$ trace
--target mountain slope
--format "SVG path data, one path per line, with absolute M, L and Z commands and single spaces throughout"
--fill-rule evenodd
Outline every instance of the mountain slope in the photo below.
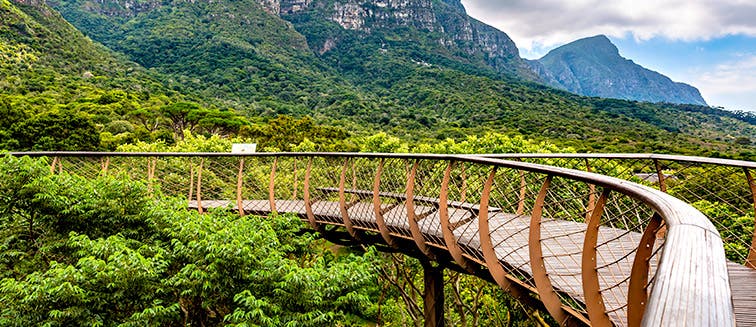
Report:
M 200 2 L 144 0 L 137 4 L 130 0 L 74 0 L 55 3 L 65 17 L 95 39 L 160 73 L 159 78 L 174 89 L 194 95 L 205 103 L 232 107 L 250 116 L 283 114 L 312 115 L 316 120 L 367 132 L 381 130 L 412 140 L 453 137 L 469 133 L 504 131 L 573 146 L 583 150 L 661 151 L 668 152 L 697 151 L 702 146 L 724 150 L 737 137 L 756 138 L 756 127 L 739 119 L 705 107 L 693 107 L 686 111 L 676 107 L 624 101 L 586 98 L 533 83 L 522 77 L 521 70 L 530 71 L 506 35 L 467 17 L 458 0 L 252 0 Z M 700 126 L 719 126 L 720 122 L 731 127 L 719 129 Z
M 224 108 L 203 108 L 194 103 L 184 102 L 192 98 L 168 88 L 158 80 L 163 77 L 150 72 L 86 37 L 61 17 L 59 13 L 39 0 L 19 0 L 15 2 L 0 0 L 0 92 L 0 149 L 11 150 L 114 150 L 117 145 L 138 140 L 174 142 L 174 134 L 183 132 L 177 127 L 186 127 L 197 131 L 211 130 L 221 133 L 237 130 L 244 120 Z M 183 116 L 176 116 L 175 102 L 183 102 L 178 108 L 191 109 L 193 113 L 183 112 Z
M 112 78 L 125 77 L 135 72 L 136 66 L 124 60 L 114 57 L 110 50 L 92 42 L 67 22 L 54 10 L 46 6 L 42 2 L 30 1 L 15 3 L 5 0 L 0 0 L 0 43 L 4 59 L 1 63 L 4 73 L 11 77 L 3 90 L 21 92 L 25 89 L 33 88 L 33 84 L 40 75 L 47 75 L 52 85 L 60 85 L 60 79 L 83 79 L 84 74 L 94 76 L 104 75 Z
M 115 107 L 134 100 L 129 94 L 149 94 L 162 87 L 135 65 L 116 57 L 107 49 L 92 42 L 41 1 L 26 1 L 15 3 L 5 0 L 0 0 L 0 85 L 0 114 L 3 118 L 0 122 L 0 148 L 19 150 L 41 149 L 50 150 L 93 150 L 99 148 L 101 142 L 99 131 L 104 125 L 123 116 L 123 106 L 118 113 Z
M 339 111 L 341 103 L 347 100 L 363 102 L 362 95 L 321 62 L 310 50 L 306 40 L 288 22 L 266 12 L 266 4 L 251 0 L 231 1 L 140 1 L 138 6 L 129 1 L 95 1 L 73 0 L 54 3 L 64 16 L 96 40 L 117 51 L 124 53 L 132 60 L 165 76 L 164 80 L 169 86 L 182 92 L 200 95 L 205 101 L 231 106 L 250 115 L 269 113 L 315 114 L 319 111 Z
M 653 102 L 707 105 L 697 89 L 687 84 L 674 82 L 664 75 L 647 69 L 635 63 L 620 56 L 618 50 L 607 37 L 600 35 L 575 41 L 553 50 L 533 64 L 536 71 L 552 86 L 570 91 L 581 95 Z

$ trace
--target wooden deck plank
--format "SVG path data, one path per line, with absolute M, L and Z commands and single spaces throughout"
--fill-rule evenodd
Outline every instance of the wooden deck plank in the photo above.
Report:
M 756 326 L 756 270 L 732 262 L 728 262 L 728 274 L 730 279 L 732 296 L 735 316 L 737 324 L 741 326 Z

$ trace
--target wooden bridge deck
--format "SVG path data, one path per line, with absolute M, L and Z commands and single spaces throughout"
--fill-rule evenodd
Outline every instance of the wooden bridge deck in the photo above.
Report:
M 544 220 L 542 224 L 542 232 L 544 255 L 549 275 L 555 289 L 583 302 L 581 272 L 581 252 L 586 225 L 582 223 L 557 220 Z M 627 293 L 630 272 L 632 267 L 632 255 L 616 263 L 617 254 L 608 253 L 614 251 L 623 254 L 636 247 L 642 236 L 638 233 L 605 227 L 600 227 L 598 244 L 607 243 L 599 249 L 597 266 L 609 264 L 606 260 L 612 260 L 611 271 L 603 273 L 600 283 L 601 288 L 609 288 L 614 285 L 619 285 L 612 294 L 604 297 L 609 317 L 618 326 L 627 325 L 626 313 Z M 530 216 L 497 212 L 488 217 L 497 256 L 502 264 L 515 272 L 528 283 L 531 273 L 528 243 Z M 730 262 L 728 266 L 737 325 L 756 325 L 756 271 L 738 264 Z M 477 226 L 479 221 L 471 209 L 449 208 L 450 223 L 458 223 L 454 231 L 459 243 L 466 249 L 468 259 L 484 264 Z M 417 215 L 429 214 L 418 223 L 428 246 L 445 249 L 438 213 L 430 206 L 415 206 Z M 383 215 L 393 237 L 412 239 L 405 206 L 401 205 L 393 207 L 382 205 L 387 212 Z M 359 202 L 348 208 L 349 216 L 357 229 L 379 233 L 372 203 Z M 339 202 L 321 201 L 312 204 L 314 214 L 320 223 L 343 226 Z M 306 219 L 305 201 L 297 200 L 275 200 L 276 212 L 296 214 Z M 242 205 L 247 213 L 265 215 L 271 212 L 269 200 L 245 200 Z M 223 208 L 237 210 L 235 202 L 219 200 L 202 200 L 202 209 Z M 189 201 L 189 209 L 197 209 L 197 201 Z M 549 264 L 551 260 L 560 260 L 559 264 Z M 655 259 L 651 264 L 653 270 L 656 265 Z M 564 240 L 565 234 L 570 240 Z M 571 257 L 571 261 L 564 260 Z

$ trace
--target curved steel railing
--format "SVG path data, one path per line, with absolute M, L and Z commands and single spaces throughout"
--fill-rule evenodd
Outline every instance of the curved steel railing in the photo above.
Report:
M 705 212 L 711 221 L 718 229 L 725 243 L 728 259 L 751 268 L 756 268 L 756 236 L 754 227 L 756 204 L 756 183 L 753 177 L 756 162 L 713 158 L 654 154 L 496 154 L 483 156 L 494 158 L 546 164 L 575 169 L 591 171 L 601 174 L 638 182 L 671 194 Z
M 526 302 L 536 297 L 558 322 L 600 325 L 734 325 L 734 315 L 725 256 L 719 233 L 702 213 L 682 201 L 650 187 L 595 173 L 545 165 L 472 156 L 344 153 L 262 153 L 241 155 L 220 153 L 132 153 L 44 152 L 12 154 L 49 157 L 52 172 L 69 172 L 88 177 L 110 174 L 125 175 L 145 182 L 159 194 L 188 197 L 189 206 L 201 211 L 220 206 L 246 214 L 294 213 L 300 216 L 314 229 L 327 234 L 334 228 L 344 229 L 355 241 L 379 242 L 402 249 L 408 244 L 430 259 L 447 262 L 476 275 L 490 274 L 500 287 Z

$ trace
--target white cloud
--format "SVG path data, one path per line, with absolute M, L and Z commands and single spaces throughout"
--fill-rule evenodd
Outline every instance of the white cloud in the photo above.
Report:
M 462 0 L 469 14 L 508 33 L 521 49 L 527 52 L 533 49 L 547 48 L 566 43 L 579 38 L 600 34 L 618 37 L 630 35 L 640 40 L 644 40 L 656 37 L 687 41 L 706 40 L 726 35 L 737 34 L 756 36 L 756 1 L 748 0 L 546 0 Z
M 742 55 L 738 59 L 722 63 L 702 71 L 694 70 L 691 71 L 691 82 L 705 92 L 704 96 L 711 105 L 728 107 L 729 109 L 756 110 L 756 102 L 754 102 L 754 95 L 756 95 L 756 55 Z

